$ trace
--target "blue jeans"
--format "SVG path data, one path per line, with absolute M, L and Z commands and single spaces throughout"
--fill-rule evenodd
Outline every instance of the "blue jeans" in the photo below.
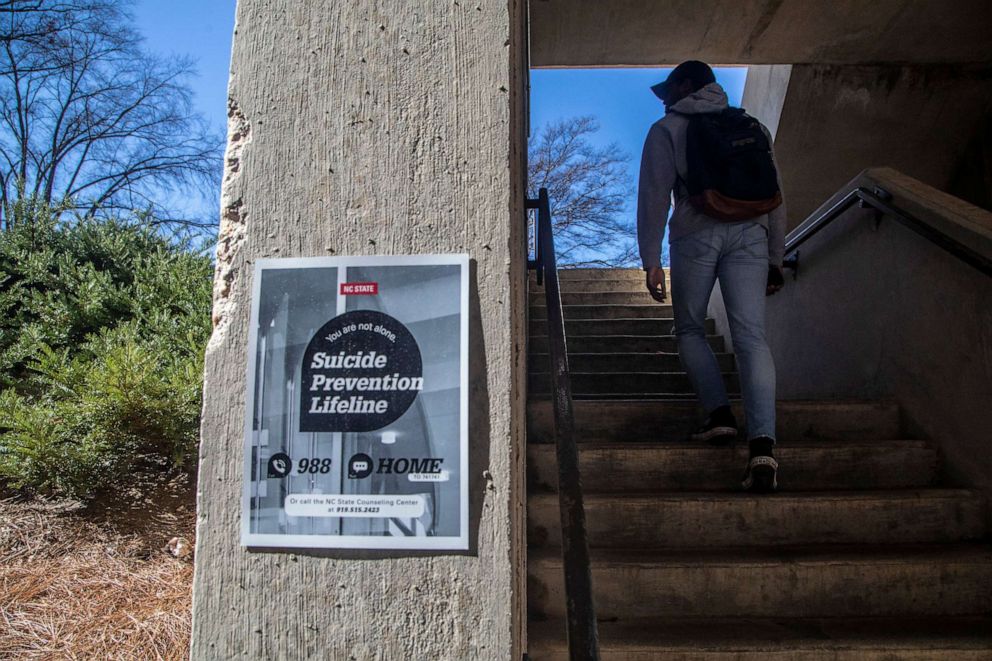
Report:
M 680 359 L 706 412 L 729 403 L 719 365 L 706 337 L 705 321 L 709 301 L 715 281 L 719 280 L 728 317 L 734 350 L 738 364 L 749 439 L 761 436 L 775 439 L 775 367 L 765 336 L 765 302 L 768 268 L 767 230 L 758 223 L 748 222 L 724 223 L 680 237 L 671 242 L 671 280 L 675 327 Z

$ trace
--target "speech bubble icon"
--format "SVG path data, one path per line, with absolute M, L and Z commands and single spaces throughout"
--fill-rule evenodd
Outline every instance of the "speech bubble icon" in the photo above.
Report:
M 369 476 L 372 472 L 373 464 L 372 458 L 366 454 L 362 453 L 357 453 L 350 458 L 348 464 L 348 477 L 352 479 L 362 479 Z

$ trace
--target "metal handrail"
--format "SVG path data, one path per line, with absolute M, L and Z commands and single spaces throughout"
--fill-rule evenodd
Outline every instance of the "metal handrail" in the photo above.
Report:
M 547 189 L 541 187 L 538 199 L 527 199 L 526 209 L 537 209 L 536 242 L 536 260 L 527 262 L 537 268 L 538 285 L 543 281 L 546 301 L 557 463 L 558 467 L 558 487 L 567 617 L 567 634 L 570 659 L 574 661 L 599 661 L 598 632 L 592 595 L 592 581 L 577 449 L 574 433 L 574 411 L 568 364 L 564 323 L 551 222 L 551 215 Z
M 794 236 L 788 240 L 785 246 L 785 254 L 796 253 L 794 257 L 783 261 L 784 266 L 798 273 L 799 259 L 798 248 L 832 221 L 839 217 L 857 202 L 861 208 L 874 208 L 877 221 L 885 214 L 986 275 L 992 277 L 992 260 L 896 206 L 892 202 L 892 195 L 880 187 L 870 190 L 862 186 L 854 189 L 813 220 L 802 225 Z

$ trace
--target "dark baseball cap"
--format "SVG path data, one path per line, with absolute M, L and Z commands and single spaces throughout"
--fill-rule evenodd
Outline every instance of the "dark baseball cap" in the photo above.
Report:
M 680 64 L 672 70 L 666 80 L 650 87 L 652 91 L 659 99 L 663 100 L 669 84 L 677 84 L 685 80 L 690 79 L 700 87 L 706 84 L 711 83 L 716 81 L 713 71 L 709 65 L 703 62 L 694 60 L 690 60 Z

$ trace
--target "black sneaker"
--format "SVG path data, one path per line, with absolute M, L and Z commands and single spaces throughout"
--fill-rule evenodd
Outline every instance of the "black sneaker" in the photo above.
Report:
M 691 441 L 705 441 L 713 445 L 724 445 L 732 443 L 736 440 L 738 433 L 736 419 L 729 405 L 723 405 L 711 411 L 704 424 L 690 435 Z
M 779 466 L 773 455 L 774 440 L 767 437 L 758 437 L 750 441 L 749 459 L 742 480 L 744 490 L 754 493 L 771 493 L 777 490 L 777 471 Z

